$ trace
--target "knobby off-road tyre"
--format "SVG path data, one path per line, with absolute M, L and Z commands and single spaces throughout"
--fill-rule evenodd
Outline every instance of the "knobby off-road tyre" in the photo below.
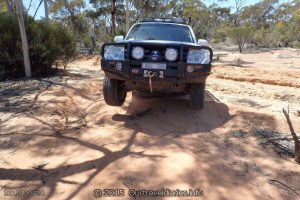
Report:
M 203 109 L 204 105 L 205 97 L 205 83 L 201 83 L 197 84 L 191 84 L 190 87 L 190 91 L 189 89 L 190 95 L 190 104 L 191 108 L 196 109 L 198 110 Z
M 111 106 L 121 106 L 124 102 L 126 98 L 127 92 L 125 88 L 125 82 L 120 80 L 112 79 L 105 77 L 104 79 L 103 88 L 103 92 L 105 103 Z

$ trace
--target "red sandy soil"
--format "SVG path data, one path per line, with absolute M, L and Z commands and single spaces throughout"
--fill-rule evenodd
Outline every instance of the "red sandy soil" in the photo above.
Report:
M 189 109 L 187 97 L 142 98 L 136 93 L 129 93 L 123 107 L 110 107 L 105 104 L 102 93 L 102 81 L 103 73 L 99 69 L 99 57 L 82 57 L 68 65 L 68 71 L 65 75 L 31 83 L 30 81 L 10 83 L 1 83 L 1 89 L 0 106 L 0 158 L 0 199 L 23 199 L 15 196 L 5 196 L 4 191 L 19 189 L 27 190 L 38 189 L 45 191 L 43 196 L 35 196 L 31 199 L 94 199 L 93 190 L 99 188 L 120 188 L 126 191 L 125 197 L 108 199 L 132 199 L 127 194 L 127 189 L 159 189 L 163 188 L 178 189 L 201 189 L 204 193 L 204 197 L 184 199 L 232 200 L 249 199 L 285 199 L 293 200 L 300 199 L 300 165 L 296 164 L 291 157 L 281 157 L 269 146 L 265 147 L 260 144 L 256 134 L 260 130 L 285 133 L 288 138 L 288 129 L 280 109 L 289 105 L 291 117 L 294 123 L 296 131 L 300 132 L 300 117 L 296 114 L 299 109 L 300 91 L 299 84 L 300 72 L 290 68 L 274 70 L 246 67 L 221 66 L 213 68 L 213 73 L 207 81 L 207 87 L 205 107 L 201 112 Z M 159 199 L 183 199 L 178 197 L 165 197 Z M 7 88 L 16 93 L 7 93 Z

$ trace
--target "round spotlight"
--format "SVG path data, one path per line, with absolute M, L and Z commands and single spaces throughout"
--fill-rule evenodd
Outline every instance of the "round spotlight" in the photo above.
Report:
M 132 57 L 138 60 L 142 59 L 144 56 L 144 49 L 141 47 L 134 47 L 132 53 Z
M 193 70 L 195 70 L 193 66 L 189 65 L 188 67 L 187 65 L 187 72 L 191 73 L 195 71 Z
M 167 50 L 166 48 L 165 57 L 168 61 L 175 61 L 177 59 L 178 53 L 176 49 L 172 48 L 168 48 Z

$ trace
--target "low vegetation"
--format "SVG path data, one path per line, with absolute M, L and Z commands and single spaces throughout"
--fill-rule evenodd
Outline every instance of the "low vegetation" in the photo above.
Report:
M 53 71 L 53 66 L 59 62 L 63 64 L 67 63 L 72 58 L 75 53 L 75 41 L 71 32 L 66 28 L 56 22 L 49 23 L 42 21 L 35 21 L 30 17 L 26 17 L 25 23 L 29 48 L 29 54 L 33 76 L 43 76 L 51 74 Z M 15 15 L 0 14 L 0 80 L 3 80 L 12 78 L 16 78 L 24 76 L 24 67 L 22 53 L 21 37 L 19 32 L 18 23 Z

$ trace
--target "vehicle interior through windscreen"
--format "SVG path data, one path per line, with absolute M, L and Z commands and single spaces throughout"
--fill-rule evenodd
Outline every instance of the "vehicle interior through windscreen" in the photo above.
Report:
M 161 24 L 155 23 L 145 23 L 143 24 L 136 24 L 131 30 L 126 38 L 128 40 L 163 40 L 174 41 L 187 42 L 194 43 L 192 34 L 190 30 L 187 26 L 185 26 L 174 24 L 169 24 L 165 23 Z

